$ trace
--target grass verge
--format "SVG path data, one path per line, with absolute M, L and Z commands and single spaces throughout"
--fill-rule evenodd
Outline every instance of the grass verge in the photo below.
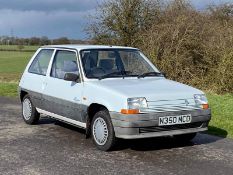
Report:
M 209 102 L 212 112 L 212 118 L 210 122 L 209 129 L 208 133 L 220 136 L 226 137 L 233 138 L 233 94 L 218 95 L 214 94 L 207 94 Z
M 0 96 L 16 97 L 18 94 L 17 95 L 17 90 L 18 84 L 16 83 L 10 83 L 0 82 Z

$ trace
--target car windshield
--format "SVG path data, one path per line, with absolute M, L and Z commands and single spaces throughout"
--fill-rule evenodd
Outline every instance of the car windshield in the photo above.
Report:
M 91 49 L 89 50 L 83 50 L 80 52 L 81 56 L 82 64 L 87 78 L 96 78 L 100 79 L 104 78 L 121 77 L 133 77 L 133 76 L 137 77 L 143 74 L 149 73 L 153 73 L 147 75 L 155 76 L 154 72 L 158 72 L 158 71 L 155 67 L 155 71 L 152 67 L 144 58 L 145 57 L 139 50 L 133 49 Z

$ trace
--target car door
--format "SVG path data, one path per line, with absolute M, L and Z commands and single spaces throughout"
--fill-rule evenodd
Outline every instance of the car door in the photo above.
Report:
M 56 50 L 51 67 L 50 75 L 46 78 L 46 86 L 43 92 L 44 105 L 43 109 L 51 113 L 49 114 L 56 118 L 72 123 L 79 125 L 83 127 L 85 126 L 85 115 L 86 107 L 82 103 L 83 84 L 81 80 L 77 82 L 73 82 L 64 80 L 65 73 L 73 73 L 78 75 L 80 74 L 79 70 L 79 65 L 76 51 L 70 50 Z
M 49 64 L 51 59 L 54 52 L 54 49 L 40 49 L 40 51 L 39 49 L 30 63 L 29 63 L 27 68 L 23 75 L 22 82 L 20 82 L 20 85 L 22 89 L 28 92 L 34 105 L 38 108 L 40 108 L 42 103 L 41 104 L 42 97 L 42 93 L 45 87 L 46 76 L 48 69 Z

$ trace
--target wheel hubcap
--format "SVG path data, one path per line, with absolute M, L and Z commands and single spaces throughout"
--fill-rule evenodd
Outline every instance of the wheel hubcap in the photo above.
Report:
M 23 102 L 23 118 L 24 116 L 25 120 L 29 120 L 31 116 L 32 111 L 31 107 L 32 109 L 32 106 L 30 100 L 26 98 Z
M 105 123 L 104 119 L 100 118 L 97 118 L 94 122 L 93 127 L 93 132 L 94 140 L 95 140 L 97 144 L 102 145 L 104 145 L 106 143 L 108 136 L 108 130 L 106 122 Z

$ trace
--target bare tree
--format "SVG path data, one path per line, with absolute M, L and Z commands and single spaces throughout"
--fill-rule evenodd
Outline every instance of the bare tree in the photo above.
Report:
M 211 90 L 217 92 L 233 92 L 233 3 L 224 4 L 217 6 L 211 6 L 208 10 L 200 11 L 194 8 L 188 0 L 171 0 L 166 3 L 162 3 L 158 1 L 140 0 L 109 0 L 99 6 L 96 16 L 89 26 L 88 31 L 92 40 L 96 43 L 103 44 L 115 44 L 131 46 L 135 46 L 143 50 L 158 67 L 162 71 L 166 72 L 169 78 L 175 80 L 201 88 Z
M 90 37 L 95 39 L 96 42 L 103 43 L 119 43 L 123 45 L 135 45 L 138 41 L 138 37 L 141 32 L 149 29 L 151 25 L 155 20 L 159 12 L 158 7 L 159 9 L 159 1 L 141 0 L 110 0 L 105 2 L 98 7 L 97 13 L 94 18 L 94 21 L 88 26 L 87 30 Z

